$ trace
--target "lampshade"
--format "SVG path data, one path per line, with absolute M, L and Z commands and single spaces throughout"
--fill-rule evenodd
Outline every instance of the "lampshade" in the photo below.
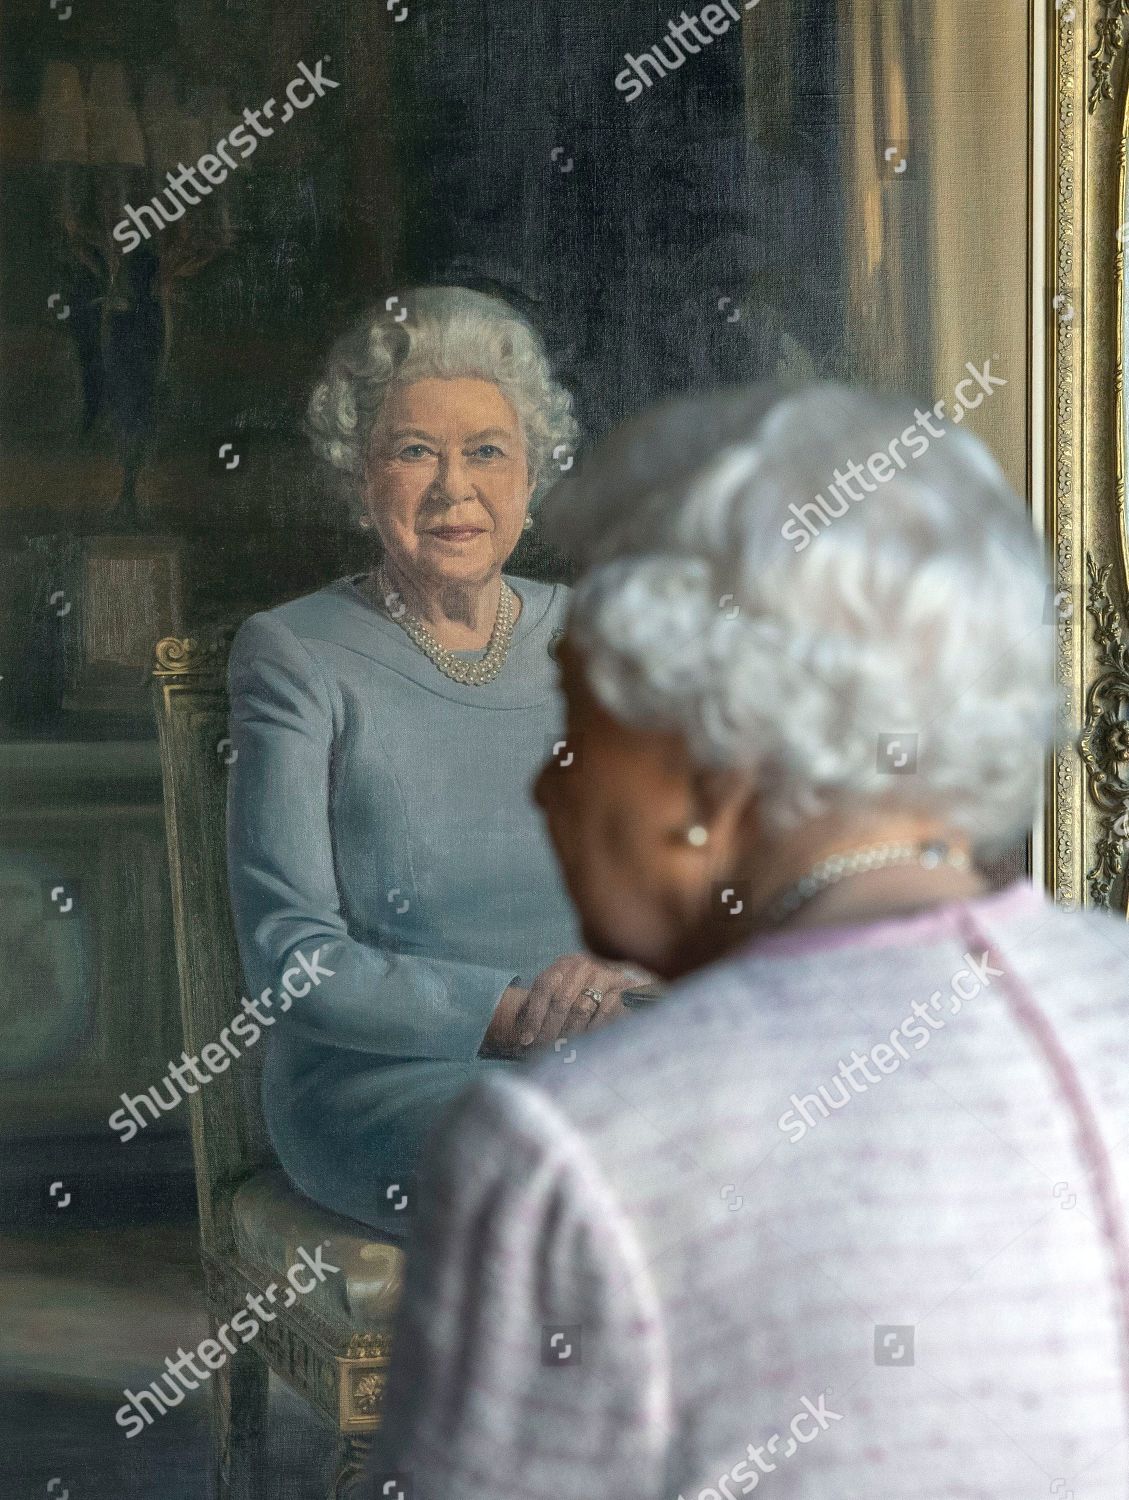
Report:
M 93 163 L 140 167 L 145 165 L 145 144 L 139 120 L 130 98 L 124 65 L 113 61 L 93 64 L 87 96 L 87 121 L 89 148 L 89 160 Z
M 241 122 L 242 117 L 230 108 L 223 88 L 217 85 L 209 85 L 200 87 L 200 100 L 203 114 L 206 119 L 210 138 L 215 143 L 226 137 L 233 128 Z
M 37 108 L 40 131 L 40 159 L 45 162 L 66 163 L 85 163 L 88 159 L 88 145 L 86 107 L 79 71 L 74 64 L 53 60 L 45 64 Z
M 184 110 L 187 127 L 191 138 L 191 158 L 184 159 L 194 161 L 207 152 L 213 152 L 216 141 L 211 132 L 211 127 L 207 117 L 208 112 L 207 91 L 206 87 L 201 85 L 187 85 L 184 90 Z
M 182 110 L 178 100 L 175 80 L 167 72 L 155 72 L 145 83 L 140 114 L 151 165 L 159 178 L 182 163 L 189 166 L 198 159 L 201 151 L 199 125 Z

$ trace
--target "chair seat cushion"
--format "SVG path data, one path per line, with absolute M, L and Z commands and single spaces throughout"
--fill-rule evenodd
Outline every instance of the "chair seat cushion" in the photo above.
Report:
M 283 1289 L 287 1270 L 300 1260 L 299 1248 L 313 1257 L 318 1246 L 323 1244 L 322 1262 L 341 1268 L 300 1298 L 302 1304 L 334 1326 L 343 1324 L 359 1333 L 389 1327 L 399 1297 L 404 1257 L 399 1244 L 379 1237 L 370 1227 L 324 1210 L 292 1187 L 281 1168 L 259 1171 L 238 1188 L 232 1201 L 233 1229 L 237 1250 L 250 1264 L 270 1273 Z M 301 1274 L 303 1284 L 310 1280 L 309 1271 Z

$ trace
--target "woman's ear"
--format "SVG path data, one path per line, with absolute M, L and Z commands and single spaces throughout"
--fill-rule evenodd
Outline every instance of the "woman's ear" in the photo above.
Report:
M 371 453 L 366 459 L 365 466 L 358 485 L 358 493 L 361 511 L 360 523 L 363 529 L 376 530 L 377 513 L 376 494 L 378 479 Z
M 692 774 L 692 791 L 698 811 L 697 821 L 707 830 L 717 863 L 724 867 L 736 862 L 754 839 L 759 823 L 759 799 L 755 777 L 747 770 L 694 767 Z
M 375 530 L 375 519 L 372 506 L 370 502 L 370 494 L 367 484 L 361 486 L 360 495 L 360 512 L 357 523 L 362 530 L 369 531 Z

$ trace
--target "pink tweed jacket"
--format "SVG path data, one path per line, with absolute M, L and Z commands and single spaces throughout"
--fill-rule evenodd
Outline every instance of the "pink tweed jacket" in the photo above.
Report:
M 1129 1236 L 1129 929 L 1110 915 L 1060 912 L 1028 886 L 890 922 L 767 936 L 681 984 L 661 1006 L 477 1086 L 457 1102 L 433 1138 L 421 1190 L 383 1426 L 365 1480 L 368 1494 L 420 1500 L 727 1500 L 759 1490 L 780 1500 L 1121 1500 L 1129 1493 Z

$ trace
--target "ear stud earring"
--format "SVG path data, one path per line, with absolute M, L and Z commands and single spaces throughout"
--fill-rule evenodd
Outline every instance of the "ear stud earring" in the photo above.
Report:
M 528 530 L 532 529 L 534 524 L 533 518 L 531 515 L 527 514 L 524 519 L 523 525 L 523 529 Z
M 696 824 L 690 826 L 686 831 L 685 836 L 686 842 L 693 847 L 698 848 L 705 846 L 709 839 L 709 831 L 704 825 Z

